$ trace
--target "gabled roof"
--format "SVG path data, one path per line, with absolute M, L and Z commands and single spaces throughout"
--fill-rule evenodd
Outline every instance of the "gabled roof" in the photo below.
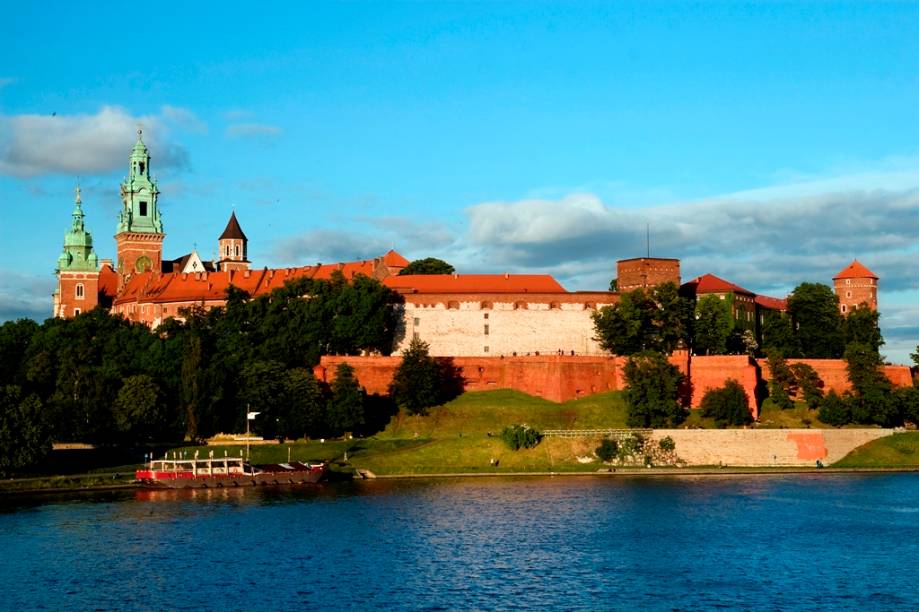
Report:
M 420 275 L 392 276 L 383 280 L 384 285 L 402 293 L 427 294 L 477 293 L 568 293 L 551 275 L 497 274 L 439 274 L 437 275 Z
M 247 240 L 247 239 L 240 226 L 235 215 L 235 211 L 233 211 L 226 227 L 222 234 L 220 235 L 219 240 L 228 239 L 236 239 Z
M 735 284 L 720 278 L 712 274 L 705 274 L 685 283 L 682 287 L 692 290 L 697 295 L 701 294 L 722 293 L 740 293 L 754 296 L 754 293 Z
M 862 264 L 856 259 L 834 277 L 833 280 L 839 279 L 870 278 L 877 280 L 879 277 Z
M 410 262 L 403 256 L 394 250 L 390 249 L 383 257 L 382 260 L 385 265 L 393 267 L 401 267 L 403 268 L 408 266 Z

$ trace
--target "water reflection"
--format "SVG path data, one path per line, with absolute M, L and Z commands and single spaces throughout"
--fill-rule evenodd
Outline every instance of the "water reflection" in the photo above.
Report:
M 909 607 L 919 602 L 912 593 L 912 562 L 919 554 L 919 476 L 909 474 L 862 477 L 791 476 L 702 478 L 514 478 L 375 481 L 288 488 L 175 490 L 49 500 L 45 503 L 10 507 L 0 516 L 0 587 L 9 595 L 3 607 L 153 608 L 294 607 L 337 609 L 442 607 L 447 608 L 541 607 L 590 608 L 692 608 Z

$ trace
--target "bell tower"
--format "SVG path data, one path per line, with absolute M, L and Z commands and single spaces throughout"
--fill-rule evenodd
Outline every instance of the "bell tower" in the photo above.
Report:
M 91 234 L 85 229 L 84 214 L 82 207 L 81 190 L 77 187 L 71 227 L 65 234 L 63 250 L 59 257 L 57 266 L 58 286 L 54 296 L 53 315 L 59 317 L 72 317 L 91 310 L 97 306 L 99 301 L 99 263 L 93 247 Z
M 147 148 L 142 139 L 142 131 L 138 129 L 136 142 L 130 155 L 129 175 L 121 185 L 120 192 L 123 203 L 123 209 L 119 215 L 117 231 L 115 237 L 117 245 L 117 269 L 120 284 L 132 274 L 153 271 L 157 273 L 161 272 L 162 244 L 165 236 L 157 200 L 159 192 L 155 181 L 150 174 L 150 156 Z

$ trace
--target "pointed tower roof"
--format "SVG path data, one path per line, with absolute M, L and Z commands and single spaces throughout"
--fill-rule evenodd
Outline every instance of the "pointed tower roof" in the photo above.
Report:
M 247 240 L 247 239 L 239 224 L 235 215 L 235 211 L 233 211 L 226 227 L 222 234 L 220 235 L 219 240 L 230 239 L 236 239 Z
M 403 256 L 391 248 L 383 257 L 383 263 L 389 266 L 405 267 L 409 265 L 410 262 Z
M 879 277 L 862 264 L 856 259 L 834 277 L 833 280 L 842 279 L 868 278 L 879 279 Z
M 98 269 L 98 259 L 94 251 L 91 233 L 85 230 L 85 215 L 82 209 L 82 203 L 81 190 L 79 186 L 75 189 L 76 193 L 71 227 L 65 234 L 63 250 L 58 259 L 58 271 L 76 270 L 81 271 L 94 271 Z

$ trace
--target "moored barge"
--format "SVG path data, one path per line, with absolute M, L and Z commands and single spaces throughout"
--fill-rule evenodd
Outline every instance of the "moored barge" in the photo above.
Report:
M 151 460 L 140 470 L 136 470 L 136 479 L 143 487 L 176 489 L 189 488 L 212 488 L 245 487 L 264 485 L 279 485 L 312 484 L 319 482 L 326 473 L 327 463 L 312 464 L 295 461 L 285 463 L 261 465 L 251 465 L 240 457 L 225 457 L 201 459 L 169 459 Z

